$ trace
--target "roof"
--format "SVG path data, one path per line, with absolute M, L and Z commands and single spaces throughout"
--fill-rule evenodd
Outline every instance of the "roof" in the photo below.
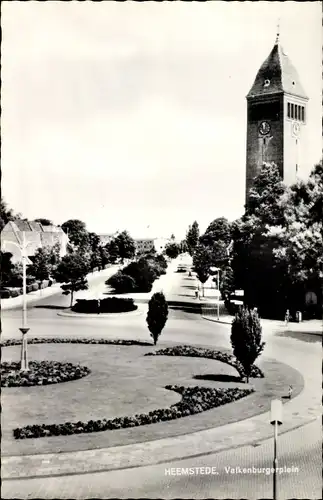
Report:
M 298 74 L 295 68 L 281 46 L 277 37 L 275 44 L 269 55 L 260 68 L 258 72 L 252 87 L 248 93 L 247 98 L 265 95 L 270 95 L 284 92 L 308 99 L 300 82 Z M 266 87 L 265 83 L 266 79 L 269 83 Z

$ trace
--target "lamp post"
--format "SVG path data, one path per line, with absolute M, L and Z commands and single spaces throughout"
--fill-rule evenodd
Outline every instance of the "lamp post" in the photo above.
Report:
M 22 327 L 18 329 L 20 330 L 22 334 L 21 357 L 21 366 L 20 371 L 29 371 L 27 349 L 27 334 L 29 330 L 27 326 L 27 308 L 26 285 L 26 281 L 27 251 L 27 247 L 29 243 L 26 243 L 25 232 L 22 232 L 22 245 L 12 241 L 4 242 L 4 245 L 11 244 L 20 249 L 21 255 L 23 271 L 23 296 L 22 319 Z
M 211 267 L 210 270 L 212 272 L 216 272 L 217 274 L 217 288 L 218 292 L 217 309 L 217 319 L 219 322 L 219 313 L 220 295 L 219 285 L 220 283 L 219 279 L 220 273 L 220 268 L 215 267 Z
M 274 427 L 274 451 L 273 470 L 274 468 L 273 475 L 273 500 L 277 500 L 277 473 L 278 463 L 277 452 L 278 430 L 278 425 L 282 425 L 282 400 L 276 399 L 271 401 L 271 411 L 270 422 Z

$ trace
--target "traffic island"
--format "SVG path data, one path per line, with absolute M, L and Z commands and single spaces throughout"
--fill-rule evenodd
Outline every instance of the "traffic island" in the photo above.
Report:
M 144 356 L 154 350 L 151 343 L 133 340 L 82 338 L 33 338 L 28 342 L 31 360 L 43 359 L 45 353 L 48 360 L 67 359 L 73 364 L 86 365 L 91 371 L 87 377 L 64 384 L 56 384 L 51 386 L 3 388 L 2 397 L 3 418 L 2 433 L 2 455 L 23 455 L 45 453 L 71 452 L 132 444 L 185 435 L 239 421 L 267 411 L 271 398 L 286 396 L 289 384 L 294 386 L 293 396 L 297 396 L 302 389 L 303 380 L 299 372 L 284 364 L 264 358 L 260 363 L 261 369 L 265 376 L 253 378 L 249 384 L 238 380 L 236 368 L 224 362 L 212 358 L 185 356 Z M 19 339 L 5 341 L 6 348 L 2 350 L 4 362 L 13 362 L 19 355 Z M 29 439 L 14 439 L 13 429 L 28 429 Z M 30 433 L 36 425 L 37 433 L 40 428 L 47 432 L 40 431 L 40 440 Z M 230 354 L 230 350 L 209 348 L 214 352 Z M 109 421 L 109 432 L 104 431 Z

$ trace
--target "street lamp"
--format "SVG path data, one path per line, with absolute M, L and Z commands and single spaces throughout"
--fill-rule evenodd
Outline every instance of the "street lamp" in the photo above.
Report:
M 278 429 L 278 425 L 282 425 L 282 400 L 276 399 L 271 401 L 271 409 L 270 422 L 274 427 L 274 451 L 273 470 L 274 468 L 273 475 L 273 500 L 277 500 L 277 472 L 278 464 L 277 451 Z
M 4 242 L 4 245 L 11 244 L 20 249 L 23 269 L 23 297 L 22 320 L 22 327 L 18 329 L 21 331 L 22 335 L 21 358 L 21 366 L 20 371 L 28 371 L 29 369 L 28 365 L 27 346 L 27 334 L 29 330 L 27 326 L 27 308 L 26 285 L 26 275 L 27 247 L 30 243 L 26 243 L 25 232 L 22 232 L 22 245 L 12 241 L 8 241 Z
M 216 271 L 217 275 L 217 286 L 218 292 L 217 309 L 217 319 L 219 322 L 219 313 L 220 295 L 219 284 L 220 284 L 219 280 L 220 272 L 220 268 L 214 267 L 210 267 L 210 271 L 215 273 Z

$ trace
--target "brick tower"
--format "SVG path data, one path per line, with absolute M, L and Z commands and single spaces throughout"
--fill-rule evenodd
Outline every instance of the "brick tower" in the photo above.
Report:
M 296 70 L 283 50 L 279 41 L 279 34 L 277 34 L 275 44 L 269 55 L 260 68 L 258 72 L 253 85 L 247 96 L 247 144 L 246 167 L 246 204 L 248 204 L 248 194 L 254 178 L 258 173 L 264 162 L 274 162 L 279 167 L 282 178 L 286 184 L 293 184 L 300 173 L 306 152 L 306 142 L 305 137 L 306 131 L 307 105 L 308 99 L 302 87 Z

